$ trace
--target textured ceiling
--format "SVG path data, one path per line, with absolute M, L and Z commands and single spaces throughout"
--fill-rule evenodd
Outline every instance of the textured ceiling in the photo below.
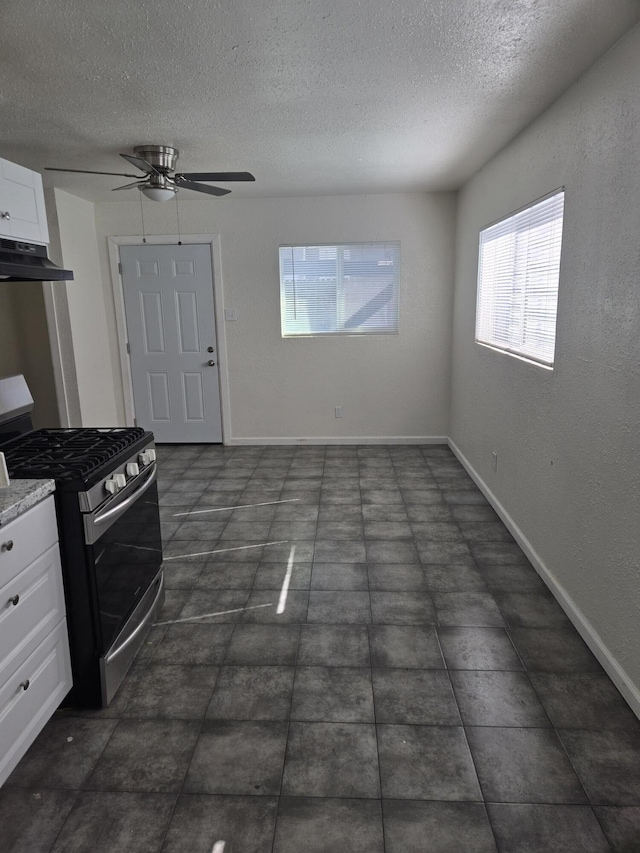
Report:
M 117 154 L 141 143 L 171 144 L 180 150 L 179 170 L 250 170 L 257 178 L 256 184 L 232 185 L 235 196 L 269 196 L 454 189 L 524 127 L 640 19 L 639 0 L 259 0 L 105 0 L 3 0 L 0 39 L 0 155 L 41 171 L 45 165 L 113 171 L 133 171 Z M 93 200 L 138 199 L 136 193 L 111 195 L 118 178 L 48 174 L 44 182 Z M 182 198 L 204 198 L 184 189 Z

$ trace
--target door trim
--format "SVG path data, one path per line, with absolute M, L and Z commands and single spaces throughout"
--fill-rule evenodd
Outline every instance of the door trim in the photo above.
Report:
M 220 234 L 178 235 L 148 235 L 144 244 L 140 236 L 108 236 L 109 261 L 116 322 L 120 369 L 123 391 L 126 425 L 134 426 L 135 411 L 130 357 L 127 351 L 128 342 L 123 284 L 119 270 L 120 254 L 120 246 L 176 245 L 179 239 L 182 244 L 206 244 L 210 246 L 213 280 L 214 318 L 217 340 L 220 392 L 222 438 L 223 445 L 228 445 L 231 436 L 230 397 L 227 353 L 224 320 L 223 287 L 220 242 Z

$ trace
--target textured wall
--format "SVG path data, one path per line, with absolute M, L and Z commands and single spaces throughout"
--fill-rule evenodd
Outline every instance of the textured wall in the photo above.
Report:
M 17 374 L 24 374 L 34 400 L 33 419 L 35 427 L 54 426 L 59 423 L 53 377 L 44 303 L 41 282 L 0 283 L 0 377 Z
M 409 194 L 258 200 L 231 199 L 181 202 L 180 218 L 182 233 L 220 233 L 225 307 L 236 308 L 240 321 L 226 323 L 227 349 L 230 379 L 232 437 L 236 438 L 445 436 L 448 430 L 449 373 L 455 196 L 451 194 Z M 351 242 L 373 240 L 401 240 L 400 335 L 283 340 L 280 331 L 278 245 L 290 242 Z M 98 204 L 96 217 L 104 286 L 110 291 L 106 236 L 141 234 L 140 201 L 131 202 Z M 176 205 L 145 203 L 146 233 L 169 234 L 176 232 Z M 115 326 L 112 313 L 109 317 L 111 354 L 116 359 Z M 334 406 L 344 406 L 344 419 L 334 418 Z
M 17 324 L 17 317 L 14 296 L 15 288 L 13 284 L 0 283 L 0 377 L 5 377 L 20 372 L 21 358 L 21 350 Z
M 59 418 L 44 300 L 42 283 L 35 281 L 13 284 L 16 289 L 14 295 L 16 327 L 21 346 L 21 359 L 20 372 L 24 374 L 34 400 L 33 421 L 35 427 L 53 427 L 59 424 Z
M 639 531 L 640 411 L 640 145 L 640 28 L 635 29 L 547 112 L 477 174 L 461 191 L 458 218 L 452 381 L 451 437 L 525 534 L 552 575 L 564 587 L 629 678 L 640 690 L 640 645 L 638 630 L 640 611 Z M 566 186 L 564 235 L 561 267 L 555 369 L 551 372 L 474 344 L 478 232 L 483 225 L 562 185 Z M 491 468 L 491 451 L 499 453 L 497 474 Z
M 74 271 L 74 280 L 66 283 L 66 290 L 71 329 L 81 420 L 81 426 L 108 426 L 116 424 L 118 417 L 109 354 L 109 342 L 105 317 L 104 294 L 100 273 L 94 215 L 94 204 L 56 189 L 55 194 L 63 266 Z

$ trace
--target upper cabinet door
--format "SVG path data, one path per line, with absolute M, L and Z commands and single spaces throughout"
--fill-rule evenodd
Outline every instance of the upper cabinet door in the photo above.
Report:
M 42 182 L 40 174 L 0 158 L 0 236 L 34 243 L 47 244 L 49 240 Z

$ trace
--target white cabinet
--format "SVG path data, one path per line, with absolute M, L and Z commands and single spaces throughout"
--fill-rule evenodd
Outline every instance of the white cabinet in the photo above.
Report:
M 49 497 L 0 529 L 0 786 L 4 782 L 71 688 L 72 681 L 59 549 L 53 495 Z
M 16 240 L 40 244 L 47 244 L 49 240 L 42 181 L 40 174 L 0 158 L 0 236 Z

